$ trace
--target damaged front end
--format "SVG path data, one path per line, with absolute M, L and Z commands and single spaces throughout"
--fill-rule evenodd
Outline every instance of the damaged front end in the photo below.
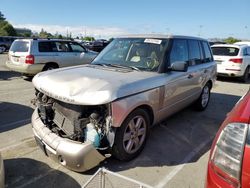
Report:
M 70 104 L 54 99 L 37 90 L 35 102 L 37 107 L 32 116 L 32 125 L 37 143 L 48 157 L 49 156 L 64 166 L 72 170 L 82 172 L 90 169 L 94 167 L 104 160 L 105 156 L 109 156 L 110 150 L 113 144 L 114 140 L 115 131 L 112 127 L 111 109 L 110 104 L 89 106 Z

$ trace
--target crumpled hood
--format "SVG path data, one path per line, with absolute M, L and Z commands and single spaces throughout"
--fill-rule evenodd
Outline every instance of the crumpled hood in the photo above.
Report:
M 152 83 L 151 79 L 155 79 L 160 74 L 152 72 L 145 72 L 125 70 L 121 69 L 117 71 L 117 68 L 107 68 L 105 69 L 99 66 L 89 65 L 83 65 L 79 66 L 57 69 L 50 71 L 42 72 L 36 75 L 33 79 L 33 83 L 36 88 L 40 91 L 51 97 L 68 103 L 86 105 L 92 105 L 105 104 L 115 100 L 119 98 L 138 93 L 152 88 L 152 85 L 148 83 Z M 158 87 L 155 84 L 154 87 Z

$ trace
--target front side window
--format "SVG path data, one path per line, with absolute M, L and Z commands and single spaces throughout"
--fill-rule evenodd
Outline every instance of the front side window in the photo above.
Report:
M 82 46 L 74 42 L 70 42 L 69 44 L 73 52 L 82 52 L 86 51 Z
M 162 39 L 140 38 L 119 38 L 113 40 L 97 57 L 91 64 L 102 64 L 108 66 L 113 65 L 117 65 L 127 67 L 134 67 L 141 70 L 150 71 L 156 71 L 163 60 L 164 54 L 168 40 L 166 39 Z
M 175 39 L 173 42 L 172 51 L 171 49 L 170 58 L 170 64 L 171 64 L 178 61 L 186 61 L 187 63 L 188 59 L 188 50 L 187 41 L 182 39 Z

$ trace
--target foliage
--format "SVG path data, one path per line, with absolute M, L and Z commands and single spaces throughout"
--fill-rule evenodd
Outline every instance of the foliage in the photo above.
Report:
M 229 37 L 225 39 L 224 42 L 229 43 L 227 44 L 232 44 L 236 42 L 240 42 L 241 40 L 231 37 Z
M 94 41 L 95 39 L 96 38 L 89 36 L 85 36 L 87 37 L 82 38 L 82 40 L 87 41 Z
M 16 36 L 16 32 L 12 25 L 9 23 L 1 12 L 0 10 L 0 36 Z
M 38 36 L 40 37 L 38 38 L 53 38 L 53 35 L 50 33 L 49 33 L 42 28 Z
M 11 24 L 6 21 L 0 21 L 0 36 L 16 36 L 17 34 L 15 30 Z
M 0 21 L 5 21 L 6 19 L 2 13 L 1 12 L 0 10 Z

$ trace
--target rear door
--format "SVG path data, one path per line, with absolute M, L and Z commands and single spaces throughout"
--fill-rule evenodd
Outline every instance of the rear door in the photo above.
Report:
M 187 72 L 182 72 L 172 71 L 165 73 L 165 77 L 166 81 L 164 88 L 161 88 L 161 95 L 162 101 L 160 105 L 160 109 L 159 113 L 160 117 L 165 117 L 170 115 L 186 106 L 191 103 L 190 97 L 192 94 L 191 90 L 192 91 L 195 86 L 195 79 L 196 75 L 193 75 L 193 70 L 189 68 Z M 180 61 L 184 61 L 188 63 L 189 59 L 188 46 L 188 41 L 185 39 L 173 39 L 172 47 L 171 48 L 169 58 L 169 63 L 170 65 L 176 62 Z
M 56 55 L 57 62 L 59 66 L 59 67 L 63 67 L 75 65 L 77 64 L 76 61 L 76 54 L 74 53 L 72 53 L 71 49 L 68 43 L 69 42 L 63 41 L 56 41 L 55 44 L 56 44 L 57 52 L 57 57 Z

